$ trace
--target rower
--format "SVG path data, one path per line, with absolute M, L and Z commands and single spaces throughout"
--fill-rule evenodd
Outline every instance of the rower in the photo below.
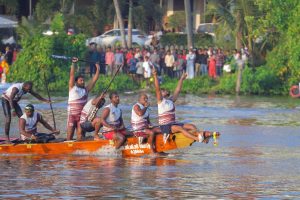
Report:
M 116 149 L 119 149 L 123 144 L 125 142 L 126 130 L 123 122 L 122 113 L 121 109 L 118 107 L 120 100 L 119 101 L 119 96 L 117 92 L 111 92 L 109 96 L 111 103 L 105 107 L 104 108 L 102 114 L 102 116 L 103 134 L 105 138 L 110 140 L 114 140 Z
M 88 93 L 92 90 L 95 84 L 99 77 L 99 73 L 100 67 L 98 63 L 96 63 L 96 72 L 92 79 L 86 87 L 85 85 L 84 78 L 81 74 L 75 77 L 75 67 L 78 61 L 78 58 L 73 57 L 75 58 L 72 58 L 72 63 L 70 71 L 69 86 L 68 112 L 67 129 L 67 140 L 72 140 L 76 128 L 77 140 L 81 140 L 82 138 L 82 130 L 80 126 L 80 118 L 81 112 L 84 106 L 87 102 L 88 97 Z
M 19 119 L 23 114 L 22 110 L 20 107 L 18 103 L 24 94 L 30 93 L 32 95 L 38 99 L 44 102 L 50 103 L 50 101 L 49 100 L 42 97 L 37 93 L 32 90 L 34 84 L 30 81 L 26 81 L 28 82 L 14 84 L 7 89 L 2 95 L 2 102 L 3 112 L 5 116 L 5 134 L 7 143 L 10 143 L 9 133 L 10 131 L 11 118 L 11 114 L 18 117 Z
M 105 102 L 104 94 L 103 92 L 100 96 L 90 99 L 86 104 L 83 109 L 81 113 L 80 120 L 80 125 L 83 131 L 87 132 L 91 132 L 94 131 L 94 140 L 100 140 L 99 133 L 100 129 L 102 126 L 102 122 L 101 118 L 96 116 L 98 110 L 103 106 Z M 103 135 L 100 132 L 101 136 Z
M 29 141 L 33 140 L 39 142 L 39 141 L 44 142 L 46 142 L 56 138 L 52 135 L 55 134 L 59 134 L 60 132 L 61 131 L 55 129 L 51 126 L 45 121 L 40 113 L 36 112 L 35 113 L 34 107 L 32 104 L 28 104 L 25 108 L 25 113 L 20 117 L 19 122 L 19 128 L 21 140 L 25 141 Z M 37 128 L 37 124 L 40 123 L 46 128 L 52 132 L 51 134 L 42 133 L 38 133 Z
M 150 105 L 148 101 L 148 97 L 145 93 L 141 93 L 139 96 L 138 102 L 137 103 L 133 105 L 132 109 L 131 120 L 131 127 L 132 125 L 134 135 L 140 137 L 147 136 L 148 138 L 148 142 L 150 145 L 150 149 L 152 154 L 156 154 L 155 147 L 155 143 L 154 145 L 155 139 L 155 134 L 159 133 L 161 132 L 159 127 L 154 128 L 150 128 L 151 123 L 150 122 L 149 112 L 148 109 Z
M 187 75 L 186 73 L 183 73 L 172 96 L 170 96 L 170 92 L 168 90 L 164 89 L 160 89 L 159 81 L 158 79 L 156 70 L 153 71 L 153 72 L 156 95 L 158 106 L 158 119 L 159 123 L 162 133 L 169 135 L 171 133 L 181 132 L 185 137 L 201 142 L 203 142 L 206 138 L 211 136 L 210 132 L 198 132 L 196 126 L 192 124 L 188 124 L 178 123 L 174 120 L 176 119 L 175 114 L 175 103 L 177 99 L 182 88 L 183 81 L 186 79 Z M 205 142 L 207 141 L 206 139 Z

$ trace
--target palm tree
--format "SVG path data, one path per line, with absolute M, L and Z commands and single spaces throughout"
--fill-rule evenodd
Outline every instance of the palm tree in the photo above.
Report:
M 132 14 L 133 0 L 129 0 L 129 7 L 128 22 L 128 47 L 131 48 L 132 46 Z
M 123 48 L 127 48 L 127 45 L 125 36 L 125 32 L 123 20 L 121 13 L 119 4 L 118 0 L 113 0 L 116 13 L 118 21 L 120 27 L 121 37 L 122 46 Z
M 251 53 L 253 49 L 252 47 L 253 39 L 253 32 L 252 34 L 253 26 L 253 22 L 255 17 L 259 15 L 253 0 L 229 0 L 221 1 L 215 0 L 211 0 L 208 2 L 206 14 L 211 15 L 216 19 L 219 25 L 218 29 L 222 31 L 220 35 L 224 36 L 227 32 L 235 37 L 235 43 L 236 49 L 240 49 L 246 42 L 245 40 L 247 40 L 249 51 Z
M 193 38 L 192 26 L 191 9 L 190 0 L 184 0 L 185 9 L 186 21 L 187 40 L 188 48 L 193 47 L 193 40 L 192 36 Z

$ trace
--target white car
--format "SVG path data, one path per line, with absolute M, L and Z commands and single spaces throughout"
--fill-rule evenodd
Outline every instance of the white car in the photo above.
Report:
M 91 43 L 93 42 L 101 46 L 113 46 L 117 43 L 121 43 L 121 36 L 120 29 L 113 29 L 111 30 L 106 32 L 101 35 L 87 39 L 86 44 L 87 46 Z M 139 30 L 137 29 L 132 29 L 132 43 L 135 44 L 142 46 L 143 46 L 148 38 L 148 37 Z M 125 28 L 126 40 L 128 40 L 128 32 Z

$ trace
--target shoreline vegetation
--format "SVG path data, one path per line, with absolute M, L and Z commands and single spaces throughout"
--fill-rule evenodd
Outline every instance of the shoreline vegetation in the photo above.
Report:
M 211 94 L 232 95 L 237 93 L 235 91 L 237 74 L 233 73 L 234 74 L 225 74 L 221 77 L 217 79 L 212 79 L 207 76 L 198 76 L 193 79 L 189 79 L 185 80 L 182 89 L 182 93 L 189 94 L 199 95 L 204 94 Z M 241 87 L 240 95 L 245 95 L 278 96 L 285 96 L 289 93 L 285 92 L 276 90 L 277 85 L 275 79 L 269 82 L 257 79 L 251 68 L 245 68 L 243 75 L 243 81 Z M 150 88 L 146 88 L 146 81 L 142 81 L 141 83 L 136 82 L 133 78 L 125 74 L 119 74 L 113 82 L 110 87 L 109 91 L 116 91 L 124 93 L 133 92 L 133 93 L 146 90 L 153 92 L 154 90 L 151 84 Z M 100 75 L 100 77 L 96 84 L 94 89 L 92 91 L 92 95 L 96 94 L 101 93 L 108 84 L 111 79 L 111 76 L 104 75 Z M 172 79 L 166 76 L 162 76 L 162 87 L 167 89 L 171 91 L 175 90 L 177 83 L 177 79 Z M 55 83 L 50 83 L 49 85 L 51 88 L 51 93 L 63 95 L 68 95 L 67 89 L 63 86 L 54 88 Z M 42 86 L 39 90 L 39 92 L 44 93 L 45 91 Z M 88 78 L 86 78 L 86 83 L 88 82 Z M 263 84 L 264 88 L 259 86 Z
M 300 7 L 300 2 L 289 0 L 284 2 L 277 0 L 267 2 L 259 0 L 255 2 L 255 13 L 266 13 L 254 19 L 254 15 L 238 17 L 237 19 L 242 19 L 247 21 L 243 24 L 246 31 L 234 32 L 233 36 L 237 36 L 242 45 L 249 47 L 250 56 L 248 65 L 242 70 L 241 83 L 239 90 L 239 95 L 275 95 L 288 96 L 289 90 L 292 85 L 298 85 L 300 78 L 300 40 L 299 27 L 300 17 L 299 13 Z M 85 54 L 87 50 L 85 44 L 87 36 L 83 34 L 69 35 L 65 33 L 65 22 L 63 13 L 56 13 L 51 21 L 50 30 L 58 33 L 51 36 L 44 36 L 42 33 L 43 28 L 40 24 L 35 26 L 28 21 L 24 20 L 18 29 L 22 49 L 18 55 L 17 59 L 10 68 L 7 78 L 7 82 L 21 82 L 30 80 L 34 81 L 34 86 L 37 91 L 45 91 L 45 82 L 49 82 L 49 90 L 52 92 L 67 92 L 67 88 L 71 61 L 67 59 L 54 59 L 50 55 L 60 55 L 68 57 L 74 57 L 85 58 Z M 195 94 L 208 94 L 212 93 L 221 94 L 236 94 L 237 72 L 231 73 L 224 73 L 221 77 L 214 79 L 204 76 L 195 77 L 194 79 L 185 81 L 181 92 Z M 121 92 L 142 89 L 147 86 L 144 82 L 140 85 L 132 80 L 132 77 L 125 75 L 119 74 L 109 90 L 115 90 Z M 177 82 L 177 78 L 173 79 L 163 76 L 163 82 L 162 87 L 173 90 Z M 110 76 L 100 78 L 94 90 L 98 92 L 107 85 L 111 78 Z M 176 38 L 174 35 L 169 35 L 168 41 L 171 45 Z M 212 42 L 213 48 L 218 45 L 218 40 Z M 221 45 L 223 49 L 231 49 L 225 45 Z M 220 27 L 225 30 L 221 20 Z M 86 66 L 86 62 L 79 65 Z M 237 8 L 236 12 L 242 11 Z M 183 40 L 182 35 L 179 41 Z M 173 46 L 178 45 L 174 42 Z M 206 42 L 200 42 L 201 45 Z M 218 19 L 222 19 L 220 15 Z

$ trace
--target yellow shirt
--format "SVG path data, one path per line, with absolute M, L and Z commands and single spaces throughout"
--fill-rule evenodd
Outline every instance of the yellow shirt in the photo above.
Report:
M 8 74 L 9 70 L 9 66 L 7 62 L 4 60 L 3 60 L 0 65 L 1 65 L 3 69 L 3 73 Z

